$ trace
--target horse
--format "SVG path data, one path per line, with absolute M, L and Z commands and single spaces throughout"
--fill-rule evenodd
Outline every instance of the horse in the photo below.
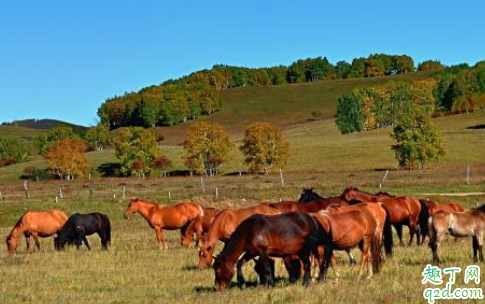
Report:
M 483 239 L 485 228 L 485 203 L 480 206 L 463 212 L 448 211 L 444 210 L 438 211 L 431 215 L 428 222 L 429 246 L 431 248 L 433 257 L 433 263 L 441 263 L 438 253 L 439 246 L 445 235 L 448 233 L 453 236 L 461 238 L 462 237 L 472 237 L 473 258 L 473 262 L 484 261 L 483 250 Z
M 182 240 L 182 245 L 187 248 L 190 246 L 191 242 L 194 238 L 194 232 L 196 236 L 196 243 L 198 247 L 204 234 L 206 234 L 215 218 L 221 211 L 217 209 L 213 208 L 203 208 L 203 215 L 198 217 L 191 221 L 181 238 Z
M 358 279 L 362 276 L 364 268 L 367 264 L 368 272 L 367 279 L 371 278 L 374 272 L 378 272 L 382 262 L 381 256 L 382 242 L 382 229 L 372 214 L 361 209 L 355 209 L 353 210 L 330 213 L 323 211 L 312 215 L 321 225 L 327 233 L 323 235 L 323 255 L 319 255 L 320 271 L 319 280 L 326 281 L 326 273 L 334 250 L 343 250 L 352 248 L 358 246 L 362 253 L 361 264 Z
M 59 231 L 64 225 L 68 219 L 67 215 L 63 212 L 58 210 L 49 210 L 51 211 L 37 212 L 30 211 L 23 214 L 17 222 L 6 239 L 8 253 L 15 253 L 19 244 L 19 239 L 23 233 L 26 240 L 26 249 L 29 250 L 30 246 L 30 236 L 34 237 L 35 244 L 38 250 L 40 250 L 40 244 L 39 237 L 46 238 L 44 237 L 49 237 L 59 232 Z
M 426 200 L 420 199 L 421 207 L 421 211 L 419 217 L 419 222 L 421 233 L 421 244 L 423 244 L 428 233 L 428 220 L 430 216 L 438 211 L 445 210 L 447 211 L 462 212 L 465 210 L 460 204 L 454 202 L 450 202 L 442 204 L 436 202 L 427 198 Z
M 419 201 L 413 197 L 407 196 L 393 197 L 381 192 L 380 195 L 373 195 L 355 188 L 351 187 L 346 189 L 345 189 L 341 196 L 342 200 L 347 202 L 350 204 L 354 204 L 360 202 L 381 202 L 386 207 L 389 212 L 392 224 L 395 228 L 397 232 L 400 244 L 403 245 L 402 236 L 402 226 L 407 225 L 410 230 L 410 236 L 409 245 L 411 245 L 413 240 L 414 234 L 416 234 L 418 245 L 420 242 L 420 238 L 419 215 L 421 211 L 421 205 Z
M 81 214 L 77 213 L 71 216 L 70 216 L 67 222 L 59 232 L 57 237 L 54 240 L 55 249 L 59 251 L 64 250 L 66 244 L 75 244 L 78 250 L 83 242 L 90 251 L 91 248 L 86 237 L 95 233 L 97 233 L 101 240 L 102 250 L 108 250 L 111 240 L 111 226 L 110 221 L 107 215 L 100 213 Z
M 148 222 L 149 226 L 155 230 L 157 242 L 158 242 L 159 248 L 168 248 L 163 233 L 163 229 L 170 230 L 174 230 L 181 229 L 181 243 L 183 240 L 182 238 L 187 227 L 190 222 L 200 216 L 204 215 L 203 208 L 194 203 L 187 202 L 181 203 L 171 206 L 160 205 L 152 202 L 147 202 L 137 198 L 131 200 L 124 214 L 125 219 L 129 219 L 129 216 L 135 213 L 139 213 Z
M 227 209 L 220 212 L 215 218 L 207 233 L 198 247 L 199 253 L 199 259 L 198 268 L 207 268 L 212 264 L 215 247 L 218 241 L 227 242 L 240 223 L 255 214 L 274 215 L 282 213 L 281 211 L 272 204 L 262 203 L 255 206 L 239 209 Z
M 307 213 L 299 212 L 291 212 L 278 215 L 266 215 L 256 214 L 243 221 L 237 228 L 226 243 L 221 253 L 217 256 L 214 264 L 215 280 L 216 289 L 221 290 L 226 289 L 234 274 L 234 266 L 237 261 L 237 281 L 239 286 L 243 286 L 245 282 L 242 272 L 242 265 L 258 256 L 262 275 L 270 286 L 274 285 L 270 265 L 270 257 L 288 257 L 297 255 L 304 265 L 303 285 L 308 286 L 310 282 L 310 271 L 311 265 L 310 254 L 318 244 L 318 240 L 323 237 L 326 233 L 314 218 Z
M 341 197 L 332 197 L 326 198 L 321 196 L 317 193 L 313 191 L 313 188 L 303 188 L 299 199 L 298 200 L 299 203 L 307 203 L 315 201 L 322 202 L 324 202 L 329 205 L 332 204 L 343 204 L 347 205 L 348 203 L 344 202 L 339 198 Z

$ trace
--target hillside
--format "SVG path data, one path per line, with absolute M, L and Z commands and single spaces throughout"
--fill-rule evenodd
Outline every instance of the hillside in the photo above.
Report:
M 257 121 L 265 121 L 286 128 L 308 122 L 316 119 L 311 115 L 314 111 L 318 112 L 318 120 L 333 118 L 338 98 L 343 93 L 359 86 L 379 84 L 390 81 L 410 81 L 423 79 L 427 75 L 420 73 L 412 73 L 391 76 L 337 80 L 329 80 L 312 83 L 279 85 L 275 86 L 252 86 L 230 89 L 222 91 L 222 110 L 212 115 L 200 118 L 210 122 L 219 123 L 234 136 L 240 136 L 246 127 Z M 193 121 L 171 127 L 158 127 L 167 138 L 166 144 L 178 144 L 182 141 L 186 129 Z
M 28 128 L 36 129 L 47 130 L 60 125 L 72 127 L 74 129 L 78 130 L 82 130 L 86 129 L 86 127 L 59 120 L 53 119 L 27 119 L 23 120 L 19 120 L 9 123 L 3 123 L 2 126 L 12 126 Z

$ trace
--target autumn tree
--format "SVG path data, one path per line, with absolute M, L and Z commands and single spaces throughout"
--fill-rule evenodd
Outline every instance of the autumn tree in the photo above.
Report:
M 167 169 L 171 168 L 172 166 L 172 161 L 165 156 L 163 155 L 155 159 L 153 163 L 153 168 L 158 171 L 160 172 L 160 176 L 162 176 L 166 177 Z
M 233 145 L 230 141 L 228 133 L 219 125 L 214 123 L 200 122 L 196 122 L 190 126 L 186 134 L 184 142 L 185 155 L 183 157 L 186 166 L 192 170 L 200 174 L 205 174 L 209 176 L 214 176 L 222 165 L 229 160 L 229 153 Z
M 275 169 L 280 169 L 285 166 L 289 153 L 289 144 L 284 138 L 283 134 L 280 128 L 273 126 L 268 123 L 259 122 L 253 124 L 245 131 L 245 135 L 240 148 L 245 157 L 244 161 L 251 172 L 258 172 L 262 171 L 266 174 L 270 173 Z
M 87 159 L 84 153 L 86 152 L 88 147 L 86 142 L 81 139 L 72 139 L 66 138 L 58 141 L 51 146 L 45 151 L 44 158 L 49 169 L 57 176 L 61 179 L 71 180 L 78 176 L 83 177 L 87 171 L 88 167 L 87 163 Z
M 121 170 L 122 173 L 127 176 L 131 175 L 143 177 L 151 171 L 151 166 L 154 160 L 161 156 L 155 134 L 151 131 L 140 127 L 123 128 L 118 134 L 114 142 L 116 150 L 116 157 L 120 160 Z
M 20 162 L 26 160 L 30 153 L 28 148 L 24 144 L 24 143 L 16 139 L 10 138 L 0 137 L 0 167 Z
M 424 168 L 426 163 L 430 161 L 436 161 L 445 154 L 444 148 L 439 130 L 433 123 L 429 109 L 422 105 L 412 104 L 411 109 L 399 117 L 393 130 L 391 136 L 395 142 L 392 146 L 393 150 L 401 168 L 413 168 L 417 167 L 420 169 Z
M 444 68 L 443 64 L 440 61 L 436 60 L 427 60 L 420 63 L 417 70 L 421 72 L 438 72 L 443 70 Z
M 85 136 L 89 146 L 90 147 L 99 151 L 102 151 L 106 145 L 108 145 L 111 141 L 109 128 L 104 124 L 99 124 L 95 127 L 92 127 L 87 131 Z

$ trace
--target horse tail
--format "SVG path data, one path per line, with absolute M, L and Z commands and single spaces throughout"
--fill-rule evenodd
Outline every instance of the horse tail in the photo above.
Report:
M 429 238 L 429 247 L 433 248 L 432 247 L 436 240 L 437 234 L 437 230 L 434 224 L 433 216 L 430 216 L 427 222 L 427 230 Z
M 424 239 L 429 232 L 428 221 L 430 217 L 430 211 L 428 205 L 427 205 L 425 200 L 420 199 L 421 209 L 421 211 L 419 215 L 419 225 L 421 232 L 422 238 L 422 242 L 424 242 Z
M 105 231 L 104 231 L 106 239 L 106 240 L 110 245 L 111 241 L 111 224 L 109 219 L 107 215 L 100 213 L 100 217 L 103 219 L 104 223 Z
M 372 267 L 374 272 L 377 273 L 380 271 L 380 267 L 382 263 L 382 257 L 381 253 L 382 249 L 382 245 L 381 228 L 377 226 L 372 239 L 371 246 L 371 253 Z
M 385 211 L 386 215 L 383 230 L 383 239 L 386 256 L 390 256 L 389 257 L 393 255 L 393 236 L 391 219 L 389 211 L 385 205 L 381 204 L 381 206 Z

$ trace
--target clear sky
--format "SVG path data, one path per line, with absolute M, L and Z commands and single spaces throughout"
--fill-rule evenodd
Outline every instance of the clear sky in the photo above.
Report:
M 29 118 L 54 118 L 84 125 L 95 125 L 99 105 L 107 98 L 184 75 L 220 63 L 253 67 L 289 64 L 296 59 L 326 55 L 332 63 L 374 53 L 409 54 L 417 62 L 429 59 L 438 59 L 447 64 L 466 62 L 472 64 L 485 58 L 485 27 L 484 21 L 485 4 L 480 0 L 442 1 L 419 0 L 381 1 L 317 1 L 272 1 L 256 0 L 232 1 L 228 0 L 214 1 L 94 1 L 17 0 L 0 2 L 0 122 Z

